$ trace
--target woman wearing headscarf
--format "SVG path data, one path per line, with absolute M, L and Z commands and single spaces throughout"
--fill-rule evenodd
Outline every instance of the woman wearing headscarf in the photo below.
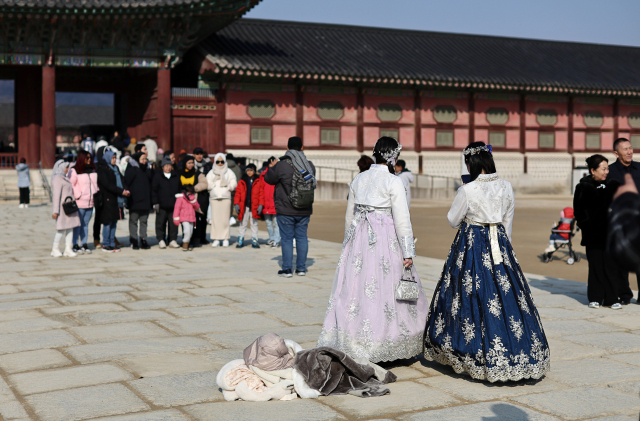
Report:
M 74 252 L 82 254 L 90 254 L 91 250 L 87 247 L 89 224 L 93 213 L 94 203 L 94 194 L 99 191 L 97 183 L 97 175 L 90 153 L 79 149 L 76 162 L 74 167 L 69 169 L 68 177 L 73 187 L 75 197 L 79 210 L 80 226 L 75 228 L 73 234 L 73 246 Z
M 147 242 L 147 224 L 148 218 L 151 208 L 151 181 L 154 174 L 153 170 L 148 166 L 147 155 L 142 152 L 136 152 L 129 160 L 124 175 L 124 179 L 125 185 L 129 188 L 131 193 L 128 199 L 130 242 L 133 250 L 137 250 L 141 248 L 145 250 L 150 248 Z
M 237 188 L 237 179 L 233 171 L 228 168 L 225 155 L 222 153 L 216 153 L 214 160 L 214 164 L 212 169 L 206 176 L 210 196 L 212 227 L 210 237 L 213 241 L 212 246 L 217 248 L 222 240 L 222 247 L 229 247 L 229 235 L 232 192 Z
M 56 229 L 51 256 L 56 257 L 66 256 L 67 257 L 74 257 L 77 255 L 73 250 L 72 244 L 73 228 L 80 226 L 80 219 L 77 211 L 68 216 L 64 211 L 63 204 L 67 198 L 74 200 L 74 194 L 72 185 L 70 181 L 66 176 L 70 163 L 63 160 L 58 160 L 54 166 L 51 179 L 53 206 L 52 218 L 56 221 Z M 65 247 L 64 254 L 60 252 L 59 246 L 63 236 L 65 239 Z
M 123 218 L 124 207 L 126 202 L 126 198 L 130 195 L 129 191 L 125 189 L 124 181 L 119 169 L 116 164 L 116 153 L 110 150 L 106 150 L 98 167 L 98 186 L 102 192 L 103 202 L 100 217 L 100 222 L 103 226 L 103 251 L 110 253 L 120 251 L 120 247 L 116 247 L 115 237 L 117 221 Z
M 198 170 L 195 165 L 195 158 L 191 155 L 185 155 L 182 160 L 182 164 L 179 170 L 180 180 L 182 186 L 190 184 L 194 186 L 194 190 L 197 194 L 201 192 L 206 191 L 208 186 L 206 176 L 199 171 Z M 197 218 L 193 239 L 195 243 L 191 246 L 197 246 L 201 244 L 202 240 L 202 235 L 201 233 L 204 229 L 204 236 L 206 242 L 206 215 L 200 211 L 196 214 L 204 216 Z

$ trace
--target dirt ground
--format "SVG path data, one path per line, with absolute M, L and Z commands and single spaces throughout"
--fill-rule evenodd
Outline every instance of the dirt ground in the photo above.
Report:
M 562 251 L 556 252 L 554 260 L 549 263 L 543 263 L 539 257 L 547 246 L 552 224 L 559 220 L 561 210 L 567 206 L 572 206 L 572 196 L 523 196 L 516 197 L 516 209 L 513 226 L 512 241 L 523 271 L 527 272 L 583 282 L 587 282 L 588 268 L 584 246 L 580 246 L 581 234 L 577 234 L 573 242 L 576 251 L 582 259 L 571 266 L 566 263 L 568 255 Z M 414 234 L 418 239 L 416 245 L 417 255 L 445 259 L 455 235 L 456 231 L 449 226 L 446 216 L 452 200 L 413 200 L 411 207 L 411 211 Z M 346 201 L 327 201 L 314 203 L 314 212 L 309 227 L 309 237 L 336 242 L 342 242 L 344 234 L 344 217 L 346 206 Z M 636 275 L 630 275 L 632 289 L 636 289 Z M 261 221 L 261 229 L 267 229 Z

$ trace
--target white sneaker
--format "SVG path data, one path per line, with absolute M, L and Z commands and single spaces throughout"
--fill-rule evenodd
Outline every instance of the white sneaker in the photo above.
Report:
M 546 253 L 550 253 L 555 251 L 556 249 L 556 247 L 552 245 L 550 245 L 543 251 Z
M 21 203 L 20 205 L 19 203 L 19 207 L 20 209 L 24 208 L 25 205 Z
M 232 227 L 237 222 L 236 218 L 232 216 L 233 217 L 230 217 L 229 223 Z
M 180 247 L 176 241 L 174 240 L 169 243 L 169 247 L 172 248 L 180 248 Z
M 600 306 L 601 305 L 597 302 L 590 302 L 588 306 L 588 308 L 598 309 Z
M 212 247 L 219 247 L 220 245 L 220 241 L 218 240 L 216 240 L 212 242 Z
M 164 240 L 161 240 L 158 245 L 160 249 L 165 249 L 167 246 Z
M 63 256 L 68 257 L 76 257 L 77 255 L 73 250 L 73 248 L 69 246 L 66 246 L 64 251 Z
M 612 307 L 609 307 L 613 310 L 617 310 L 622 309 L 622 304 L 618 303 L 616 303 L 610 306 Z
M 229 240 L 224 240 L 222 244 L 223 247 L 229 247 Z
M 53 257 L 61 257 L 63 255 L 60 251 L 58 247 L 54 247 L 52 250 L 51 255 Z
M 24 207 L 25 208 L 29 208 L 29 204 L 25 204 Z

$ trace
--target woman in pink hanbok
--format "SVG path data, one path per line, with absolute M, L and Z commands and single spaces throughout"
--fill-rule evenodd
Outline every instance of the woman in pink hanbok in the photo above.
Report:
M 424 293 L 412 260 L 415 255 L 414 240 L 403 180 L 394 175 L 394 166 L 402 148 L 394 138 L 381 137 L 376 144 L 373 155 L 376 165 L 356 176 L 351 184 L 345 221 L 346 230 L 342 253 L 337 268 L 325 320 L 317 346 L 330 347 L 344 352 L 353 358 L 365 358 L 374 363 L 410 358 L 423 352 L 423 339 L 429 304 Z M 395 298 L 395 288 L 405 274 L 405 267 L 417 282 L 419 296 L 417 301 L 402 301 Z

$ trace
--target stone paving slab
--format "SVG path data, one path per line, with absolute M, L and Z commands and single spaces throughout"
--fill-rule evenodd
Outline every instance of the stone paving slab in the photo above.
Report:
M 73 345 L 80 343 L 73 335 L 63 330 L 50 330 L 52 331 L 31 332 L 0 335 L 0 354 L 26 351 L 49 348 L 55 348 Z
M 186 415 L 178 410 L 172 409 L 167 410 L 152 411 L 134 414 L 109 417 L 102 417 L 95 420 L 102 421 L 190 421 L 190 418 Z
M 20 372 L 53 368 L 60 367 L 73 364 L 70 360 L 57 350 L 51 349 L 44 349 L 42 350 L 30 351 L 12 354 L 8 354 L 0 356 L 0 368 L 10 374 Z
M 195 405 L 186 407 L 185 411 L 199 421 L 246 421 L 267 420 L 290 421 L 331 421 L 345 419 L 342 415 L 316 401 L 299 399 L 294 401 L 284 402 L 279 401 L 271 402 L 267 405 L 250 402 L 214 403 Z
M 168 407 L 224 400 L 222 394 L 218 389 L 216 382 L 217 371 L 209 371 L 154 377 L 131 381 L 128 383 L 150 402 L 154 405 L 162 407 Z
M 486 402 L 469 405 L 463 405 L 450 408 L 421 412 L 400 417 L 399 420 L 414 421 L 469 421 L 473 420 L 502 421 L 555 421 L 560 419 L 558 418 L 537 412 L 525 407 L 505 402 Z
M 88 343 L 109 342 L 126 339 L 134 339 L 160 337 L 169 337 L 173 336 L 171 333 L 152 323 L 146 322 L 138 323 L 117 323 L 100 326 L 82 326 L 69 329 L 73 333 Z
M 207 358 L 207 354 L 187 354 L 171 353 L 167 354 L 146 355 L 139 357 L 124 359 L 119 361 L 124 367 L 138 376 L 144 378 L 196 372 L 211 371 L 216 371 L 225 364 L 220 365 L 213 362 Z

